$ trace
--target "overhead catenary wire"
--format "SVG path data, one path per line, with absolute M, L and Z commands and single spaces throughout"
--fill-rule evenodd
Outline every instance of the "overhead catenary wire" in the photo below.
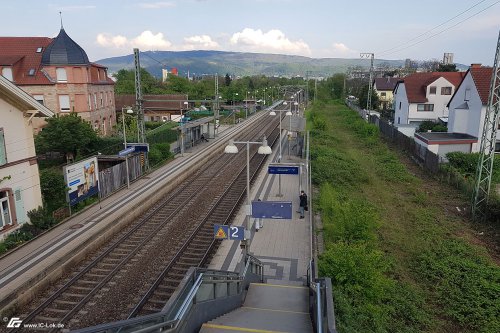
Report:
M 486 0 L 483 0 L 470 7 L 466 10 L 437 26 L 416 37 L 411 39 L 404 43 L 400 45 L 381 52 L 377 53 L 377 55 L 382 56 L 388 55 L 400 52 L 407 49 L 412 47 L 437 36 L 453 28 L 474 17 L 487 10 L 500 2 L 500 0 L 496 1 L 484 8 L 467 17 L 448 27 L 423 39 L 409 45 L 405 46 L 410 42 L 417 39 L 442 26 L 465 13 L 480 4 Z

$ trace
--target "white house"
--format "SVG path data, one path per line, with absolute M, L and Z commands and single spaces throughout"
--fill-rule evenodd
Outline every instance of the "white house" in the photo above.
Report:
M 0 239 L 3 239 L 6 235 L 29 221 L 27 212 L 42 205 L 40 183 L 38 167 L 34 144 L 32 122 L 34 116 L 51 117 L 55 114 L 1 75 L 0 77 Z
M 478 152 L 480 148 L 482 134 L 486 110 L 488 102 L 491 78 L 494 70 L 490 67 L 484 67 L 479 64 L 473 64 L 467 72 L 464 79 L 451 99 L 449 103 L 450 116 L 449 114 L 448 132 L 453 133 L 460 133 L 467 134 L 473 137 L 477 138 L 477 142 L 472 145 L 471 152 Z M 500 141 L 500 133 L 497 133 L 497 146 Z
M 456 87 L 460 84 L 465 74 L 462 72 L 429 72 L 425 73 L 415 73 L 410 75 L 399 81 L 394 89 L 394 105 L 395 111 L 394 124 L 410 124 L 416 127 L 425 120 L 436 121 L 441 118 L 445 122 L 447 121 L 448 113 L 447 105 L 455 91 Z

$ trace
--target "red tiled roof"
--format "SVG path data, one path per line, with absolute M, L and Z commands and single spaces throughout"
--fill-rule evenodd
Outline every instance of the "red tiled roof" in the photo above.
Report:
M 449 82 L 456 87 L 460 84 L 465 76 L 465 72 L 428 72 L 424 73 L 415 73 L 404 78 L 405 87 L 409 103 L 423 103 L 427 102 L 426 94 L 426 90 L 427 86 L 441 77 L 445 78 Z
M 488 102 L 490 90 L 491 79 L 493 72 L 493 67 L 475 67 L 470 69 L 471 74 L 483 105 L 486 105 Z
M 51 43 L 52 39 L 45 37 L 0 37 L 0 55 L 4 61 L 11 62 L 17 58 L 18 60 L 10 64 L 6 63 L 3 65 L 12 65 L 13 69 L 14 83 L 21 85 L 39 85 L 52 84 L 48 79 L 43 72 L 40 71 L 41 67 L 41 60 L 43 52 L 38 53 L 36 52 L 37 48 L 41 47 L 44 49 Z M 30 69 L 35 69 L 35 76 L 29 76 L 28 73 Z

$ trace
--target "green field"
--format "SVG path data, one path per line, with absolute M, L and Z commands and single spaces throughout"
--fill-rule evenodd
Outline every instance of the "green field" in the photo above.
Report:
M 319 209 L 323 223 L 323 235 L 325 239 L 325 251 L 319 259 L 320 274 L 332 278 L 337 327 L 341 332 L 500 332 L 500 272 L 494 240 L 490 235 L 480 234 L 463 212 L 469 200 L 456 190 L 425 175 L 423 171 L 411 164 L 405 156 L 390 150 L 380 138 L 377 128 L 361 120 L 358 115 L 341 104 L 331 103 L 315 103 L 307 114 L 312 139 L 311 152 L 313 184 L 317 193 L 315 206 Z

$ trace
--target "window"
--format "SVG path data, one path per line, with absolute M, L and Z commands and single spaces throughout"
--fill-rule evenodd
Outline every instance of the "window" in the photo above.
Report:
M 0 229 L 3 229 L 5 226 L 12 225 L 11 211 L 9 199 L 9 192 L 11 191 L 1 191 L 0 194 Z
M 67 82 L 67 76 L 66 69 L 64 68 L 56 68 L 56 72 L 57 82 Z
M 452 87 L 442 87 L 441 90 L 441 95 L 451 95 L 452 91 Z
M 30 76 L 34 76 L 35 74 L 35 70 L 36 69 L 33 68 L 29 69 L 28 74 Z
M 400 102 L 399 105 L 399 110 L 401 110 L 402 102 Z
M 6 164 L 7 162 L 6 150 L 4 133 L 4 129 L 2 128 L 0 128 L 0 166 Z
M 44 96 L 42 95 L 33 95 L 33 98 L 38 102 L 43 105 L 44 105 Z
M 100 94 L 100 104 L 101 108 L 104 106 L 103 93 L 102 91 Z
M 8 67 L 4 67 L 3 69 L 2 67 L 2 76 L 3 76 L 10 81 L 14 81 L 13 80 L 12 68 Z
M 464 101 L 469 101 L 470 99 L 470 89 L 466 89 L 465 92 Z
M 433 111 L 434 107 L 434 104 L 418 104 L 417 107 L 417 111 Z
M 70 102 L 69 95 L 59 95 L 59 99 L 60 111 L 63 112 L 69 112 L 70 110 Z
M 431 86 L 429 90 L 429 94 L 434 95 L 436 94 L 436 86 Z
M 386 96 L 386 92 L 381 92 L 381 97 L 385 97 Z
M 97 93 L 94 93 L 94 110 L 97 110 Z
M 92 110 L 92 106 L 91 95 L 90 93 L 88 96 L 88 106 L 89 110 Z
M 43 49 L 43 47 L 38 47 L 36 51 L 36 53 L 41 53 Z

